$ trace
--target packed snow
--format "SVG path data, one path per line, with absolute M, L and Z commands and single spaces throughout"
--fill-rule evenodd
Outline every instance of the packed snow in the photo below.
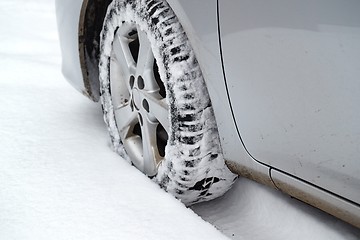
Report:
M 220 239 L 360 239 L 360 230 L 353 227 L 329 215 L 269 188 L 241 178 L 225 196 L 212 202 L 195 205 L 192 209 L 204 219 L 215 226 L 212 226 L 161 189 L 111 150 L 109 137 L 103 119 L 100 105 L 93 103 L 74 90 L 61 75 L 61 60 L 56 27 L 53 1 L 45 0 L 1 0 L 0 7 L 0 98 L 0 240 L 83 239 Z

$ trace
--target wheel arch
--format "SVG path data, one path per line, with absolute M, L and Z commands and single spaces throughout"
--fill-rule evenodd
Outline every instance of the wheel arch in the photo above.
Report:
M 100 98 L 99 89 L 99 73 L 98 69 L 99 59 L 100 33 L 102 29 L 103 21 L 104 17 L 105 17 L 108 5 L 113 1 L 111 0 L 83 0 L 80 15 L 78 29 L 78 42 L 80 63 L 86 95 L 92 100 L 97 102 Z M 188 32 L 189 41 L 198 46 L 199 41 L 195 35 L 196 35 L 191 23 L 187 17 L 185 12 L 182 7 L 183 1 L 175 0 L 167 0 L 167 1 L 177 16 L 180 23 L 184 26 L 185 32 Z M 197 54 L 200 58 L 201 58 L 201 54 Z M 198 52 L 197 48 L 194 52 Z
M 107 10 L 108 5 L 110 4 L 112 0 L 84 0 L 82 4 L 80 15 L 78 30 L 78 37 L 79 53 L 81 70 L 83 78 L 85 89 L 88 97 L 94 101 L 99 101 L 99 73 L 98 69 L 99 59 L 99 51 L 100 33 L 102 29 L 103 20 Z

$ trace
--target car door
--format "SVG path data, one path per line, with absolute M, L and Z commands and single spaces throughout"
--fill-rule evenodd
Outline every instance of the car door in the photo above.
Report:
M 294 0 L 219 0 L 219 17 L 221 45 L 226 84 L 238 130 L 245 147 L 253 158 L 269 166 L 345 198 L 353 202 L 360 203 L 360 47 L 360 1 L 352 0 L 315 0 L 298 1 Z

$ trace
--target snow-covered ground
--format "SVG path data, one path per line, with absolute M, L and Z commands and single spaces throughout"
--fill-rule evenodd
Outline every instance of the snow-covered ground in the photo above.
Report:
M 204 219 L 211 223 L 231 239 L 269 240 L 288 239 L 294 240 L 309 239 L 322 239 L 326 240 L 345 239 L 360 239 L 360 230 L 355 228 L 348 224 L 317 209 L 303 203 L 280 192 L 245 179 L 240 179 L 224 197 L 215 200 L 211 202 L 199 204 L 193 207 L 196 213 L 200 215 Z
M 91 102 L 77 92 L 65 81 L 60 72 L 60 58 L 53 0 L 0 0 L 0 206 L 0 240 L 45 239 L 175 239 L 228 239 L 222 233 L 233 239 L 360 239 L 360 231 L 341 221 L 276 191 L 244 179 L 237 182 L 232 190 L 222 198 L 209 203 L 200 204 L 192 208 L 197 213 L 221 231 L 216 229 L 162 190 L 111 151 L 107 133 L 102 119 L 101 106 Z

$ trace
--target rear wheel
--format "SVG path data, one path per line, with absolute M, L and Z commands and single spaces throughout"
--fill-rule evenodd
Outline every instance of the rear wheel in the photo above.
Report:
M 164 0 L 119 1 L 115 0 L 109 6 L 101 34 L 100 59 L 99 69 L 100 73 L 101 98 L 103 106 L 105 119 L 115 148 L 122 156 L 130 161 L 140 170 L 150 177 L 162 187 L 180 199 L 187 204 L 211 199 L 222 195 L 231 185 L 236 177 L 227 168 L 223 159 L 216 125 L 210 101 L 202 75 L 201 71 L 186 35 L 173 12 Z

